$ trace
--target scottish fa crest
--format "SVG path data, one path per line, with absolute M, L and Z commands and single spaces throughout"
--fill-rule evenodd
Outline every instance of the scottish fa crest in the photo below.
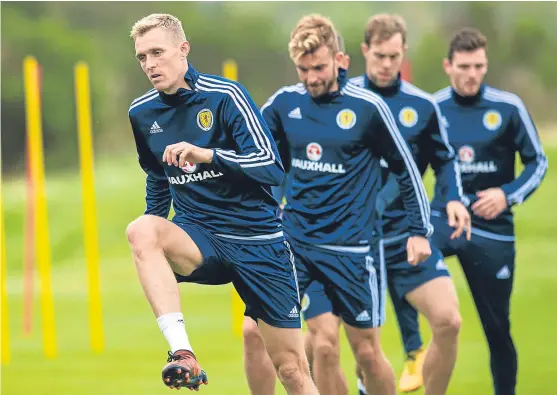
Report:
M 337 115 L 336 120 L 337 124 L 341 129 L 345 129 L 346 130 L 351 128 L 355 125 L 356 121 L 356 115 L 353 110 L 347 109 L 342 109 Z
M 400 124 L 404 126 L 409 128 L 414 126 L 417 124 L 418 120 L 418 116 L 417 112 L 414 108 L 410 107 L 403 107 L 399 113 L 399 120 Z
M 485 128 L 491 131 L 494 131 L 498 129 L 501 125 L 502 121 L 502 117 L 499 111 L 495 110 L 488 110 L 484 115 L 483 120 L 483 124 Z
M 204 131 L 209 131 L 211 128 L 213 124 L 213 115 L 210 109 L 204 109 L 200 111 L 199 111 L 197 115 L 197 123 L 199 127 L 200 128 Z

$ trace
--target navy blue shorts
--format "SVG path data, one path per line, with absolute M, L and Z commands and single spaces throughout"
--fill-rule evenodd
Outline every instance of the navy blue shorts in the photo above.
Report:
M 302 299 L 302 307 L 303 317 L 306 321 L 323 314 L 332 312 L 332 304 L 325 291 L 325 286 L 321 282 L 313 281 L 307 289 Z
M 466 240 L 464 235 L 451 241 L 450 236 L 453 230 L 448 224 L 447 216 L 432 213 L 431 222 L 435 229 L 432 239 L 432 244 L 439 248 L 445 257 L 457 256 L 469 283 L 474 279 L 479 281 L 485 286 L 491 289 L 500 287 L 502 283 L 509 283 L 504 288 L 511 288 L 514 276 L 515 258 L 515 247 L 514 236 L 500 235 L 472 228 L 472 237 L 470 241 Z
M 310 284 L 305 293 L 302 299 L 302 308 L 303 316 L 306 321 L 323 314 L 332 313 L 338 315 L 333 309 L 333 305 L 325 291 L 325 287 L 321 282 L 313 280 Z M 385 269 L 384 251 L 382 249 L 382 243 L 377 243 L 378 252 L 376 254 L 379 258 L 374 260 L 373 266 L 375 267 L 376 275 L 378 279 L 379 301 L 379 309 L 380 315 L 379 324 L 382 325 L 385 323 L 386 315 L 386 300 L 387 278 L 387 272 Z
M 221 238 L 213 235 L 197 225 L 176 223 L 195 241 L 203 256 L 203 263 L 188 276 L 175 275 L 178 282 L 190 282 L 202 284 L 213 285 L 232 283 L 246 306 L 245 315 L 255 320 L 259 319 L 272 326 L 282 328 L 301 328 L 300 312 L 301 308 L 293 255 L 287 242 L 283 239 L 267 244 L 247 244 Z
M 363 252 L 343 251 L 337 251 L 318 246 L 311 245 L 294 240 L 290 240 L 295 259 L 299 285 L 301 294 L 305 292 L 314 280 L 323 283 L 326 296 L 330 301 L 334 312 L 348 325 L 361 328 L 371 328 L 380 326 L 380 307 L 378 285 L 374 261 L 369 249 L 359 248 Z
M 442 254 L 439 249 L 431 245 L 432 254 L 428 259 L 414 266 L 407 262 L 407 237 L 390 240 L 389 239 L 383 240 L 383 244 L 385 265 L 387 272 L 387 281 L 390 295 L 393 300 L 402 301 L 405 297 L 405 295 L 422 285 L 438 277 L 446 277 L 450 275 Z

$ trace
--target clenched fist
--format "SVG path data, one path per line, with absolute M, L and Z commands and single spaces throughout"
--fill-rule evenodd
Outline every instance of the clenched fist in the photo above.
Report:
M 211 163 L 213 158 L 213 150 L 209 149 L 201 148 L 186 142 L 180 142 L 178 143 L 167 146 L 163 154 L 162 161 L 167 163 L 171 166 L 173 165 L 180 168 L 184 167 L 186 162 L 189 162 L 194 164 L 201 163 Z
M 428 258 L 431 254 L 431 248 L 428 239 L 424 237 L 420 236 L 412 236 L 408 238 L 407 245 L 407 254 L 408 262 L 412 265 L 416 265 L 422 262 Z

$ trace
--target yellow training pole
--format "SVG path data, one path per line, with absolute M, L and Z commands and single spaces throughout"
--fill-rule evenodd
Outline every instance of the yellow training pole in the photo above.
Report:
M 75 65 L 75 88 L 79 144 L 82 187 L 83 207 L 84 237 L 87 270 L 88 276 L 89 298 L 90 338 L 92 350 L 100 353 L 104 348 L 104 343 L 100 289 L 98 235 L 94 182 L 94 166 L 91 111 L 89 72 L 87 64 L 80 62 Z
M 224 62 L 223 63 L 223 75 L 224 77 L 234 81 L 238 81 L 238 68 L 237 63 L 233 60 L 229 59 Z
M 0 327 L 1 333 L 1 341 L 0 345 L 1 351 L 1 363 L 4 365 L 10 362 L 9 326 L 8 316 L 8 306 L 6 282 L 6 267 L 7 263 L 6 258 L 6 243 L 4 217 L 3 200 L 2 202 L 1 185 L 0 187 L 0 248 L 1 270 L 0 274 L 1 278 L 0 282 L 1 290 L 1 323 Z M 0 184 L 1 182 L 1 165 L 0 167 Z
M 243 314 L 245 309 L 245 305 L 235 289 L 236 288 L 232 288 L 231 302 L 232 312 L 232 321 L 233 333 L 238 336 L 242 336 Z M 237 63 L 233 60 L 230 59 L 223 62 L 222 72 L 224 77 L 234 81 L 238 81 L 238 70 Z
M 55 358 L 57 352 L 55 328 L 53 294 L 52 290 L 50 252 L 46 195 L 41 117 L 39 82 L 38 65 L 37 60 L 31 56 L 27 56 L 24 60 L 24 75 L 26 118 L 31 176 L 34 193 L 34 239 L 36 243 L 36 256 L 40 281 L 40 291 L 44 353 L 47 358 Z

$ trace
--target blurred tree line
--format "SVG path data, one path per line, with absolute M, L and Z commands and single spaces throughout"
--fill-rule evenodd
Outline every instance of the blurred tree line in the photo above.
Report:
M 192 47 L 189 61 L 201 72 L 220 74 L 222 61 L 231 57 L 239 63 L 239 78 L 260 105 L 281 86 L 297 82 L 295 70 L 287 54 L 287 45 L 290 31 L 302 15 L 315 11 L 331 18 L 345 39 L 347 50 L 352 57 L 351 77 L 360 74 L 364 66 L 359 47 L 367 18 L 374 13 L 397 12 L 407 19 L 409 33 L 409 58 L 413 65 L 414 84 L 431 93 L 449 84 L 441 68 L 451 35 L 464 25 L 481 29 L 489 40 L 489 74 L 486 82 L 521 95 L 537 122 L 555 122 L 557 101 L 557 24 L 557 3 L 461 2 L 378 2 L 301 2 L 295 3 L 255 2 L 156 2 L 1 2 L 1 97 L 2 163 L 5 174 L 21 174 L 25 161 L 25 114 L 22 67 L 23 59 L 28 54 L 34 55 L 42 65 L 43 97 L 42 101 L 44 141 L 48 168 L 74 168 L 78 161 L 73 79 L 73 67 L 78 60 L 89 63 L 91 75 L 96 157 L 133 152 L 134 148 L 127 113 L 130 102 L 151 87 L 136 61 L 129 31 L 134 22 L 151 12 L 169 12 L 180 18 Z

